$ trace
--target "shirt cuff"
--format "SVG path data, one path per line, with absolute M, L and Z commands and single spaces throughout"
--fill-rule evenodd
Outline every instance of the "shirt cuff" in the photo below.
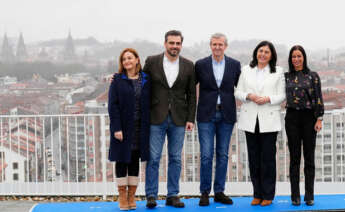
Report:
M 249 99 L 248 101 L 247 97 L 249 93 L 248 92 L 244 92 L 246 93 L 243 93 L 243 98 L 242 96 L 243 102 L 249 102 Z
M 278 102 L 276 98 L 273 97 L 275 96 L 268 96 L 270 100 L 270 104 L 274 105 L 275 104 L 279 103 Z

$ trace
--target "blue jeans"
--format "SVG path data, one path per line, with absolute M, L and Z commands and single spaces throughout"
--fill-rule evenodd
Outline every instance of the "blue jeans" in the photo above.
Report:
M 233 128 L 233 124 L 226 123 L 221 112 L 217 111 L 213 117 L 210 122 L 198 122 L 198 130 L 200 146 L 201 157 L 200 180 L 200 192 L 209 194 L 211 190 L 212 174 L 214 150 L 214 138 L 216 135 L 216 165 L 214 185 L 214 193 L 223 192 L 225 187 L 225 181 L 227 172 L 228 160 L 228 151 Z
M 146 197 L 153 197 L 157 198 L 158 191 L 159 169 L 160 160 L 163 146 L 165 142 L 165 137 L 167 134 L 168 142 L 168 181 L 167 183 L 168 197 L 175 196 L 179 193 L 179 181 L 181 170 L 181 154 L 183 146 L 184 140 L 185 130 L 185 126 L 176 126 L 173 122 L 169 114 L 167 118 L 163 123 L 159 125 L 150 125 L 150 158 L 146 166 L 146 178 L 145 187 Z

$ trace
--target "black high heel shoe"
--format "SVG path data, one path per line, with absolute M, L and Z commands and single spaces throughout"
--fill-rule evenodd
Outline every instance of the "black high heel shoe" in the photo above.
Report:
M 307 206 L 313 206 L 314 204 L 314 200 L 307 200 L 306 203 Z

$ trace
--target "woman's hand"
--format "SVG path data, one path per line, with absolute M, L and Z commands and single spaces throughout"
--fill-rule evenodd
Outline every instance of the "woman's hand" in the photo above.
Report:
M 256 103 L 256 100 L 259 98 L 261 98 L 255 94 L 251 93 L 250 92 L 247 96 L 247 99 Z
M 259 105 L 262 105 L 267 103 L 270 102 L 270 98 L 268 97 L 260 97 L 256 99 L 255 103 Z
M 123 141 L 123 135 L 122 131 L 118 131 L 114 133 L 114 137 L 120 141 Z
M 318 132 L 322 129 L 322 121 L 318 119 L 317 120 L 314 127 L 315 131 Z

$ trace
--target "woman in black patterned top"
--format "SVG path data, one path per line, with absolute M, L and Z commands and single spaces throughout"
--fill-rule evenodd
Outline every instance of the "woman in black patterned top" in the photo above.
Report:
M 289 55 L 289 72 L 285 73 L 286 87 L 286 104 L 287 110 L 285 120 L 285 125 L 288 141 L 288 145 L 290 153 L 290 167 L 291 199 L 293 205 L 300 205 L 300 191 L 299 186 L 300 172 L 301 150 L 302 144 L 303 146 L 305 181 L 305 193 L 304 200 L 308 206 L 314 205 L 314 190 L 315 168 L 315 155 L 316 135 L 322 128 L 322 119 L 324 112 L 324 108 L 322 96 L 320 79 L 317 73 L 310 71 L 307 65 L 307 59 L 306 54 L 302 46 L 296 45 L 291 48 Z

